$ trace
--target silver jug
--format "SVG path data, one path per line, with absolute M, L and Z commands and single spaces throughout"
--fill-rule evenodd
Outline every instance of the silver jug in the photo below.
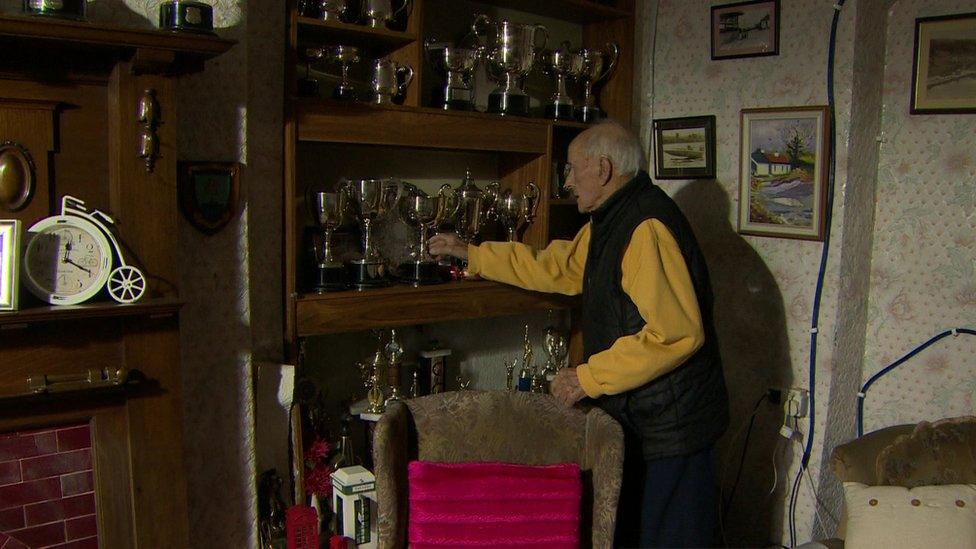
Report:
M 402 95 L 414 77 L 414 70 L 408 63 L 401 64 L 389 58 L 382 58 L 374 61 L 372 73 L 372 102 L 376 104 L 393 104 L 393 97 Z

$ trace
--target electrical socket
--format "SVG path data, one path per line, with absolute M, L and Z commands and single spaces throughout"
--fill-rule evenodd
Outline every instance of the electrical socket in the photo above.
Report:
M 791 388 L 787 393 L 783 406 L 787 415 L 798 419 L 806 417 L 809 412 L 809 394 L 807 390 L 799 388 Z

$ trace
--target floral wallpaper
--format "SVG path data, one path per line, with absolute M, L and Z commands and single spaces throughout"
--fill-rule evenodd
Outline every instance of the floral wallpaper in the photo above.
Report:
M 881 368 L 943 329 L 976 324 L 974 295 L 976 164 L 972 115 L 908 115 L 914 17 L 975 11 L 976 1 L 865 1 L 843 5 L 838 24 L 834 75 L 837 143 L 832 238 L 817 329 L 816 417 L 809 475 L 804 475 L 796 512 L 798 543 L 833 532 L 840 512 L 839 490 L 824 464 L 834 446 L 854 437 L 856 395 L 861 383 Z M 781 1 L 781 42 L 778 56 L 712 61 L 709 52 L 709 7 L 727 2 L 662 0 L 640 4 L 639 39 L 642 61 L 638 96 L 642 135 L 649 144 L 651 119 L 714 114 L 717 118 L 717 179 L 659 182 L 680 204 L 694 225 L 709 264 L 716 296 L 716 319 L 733 404 L 733 425 L 718 449 L 723 491 L 728 500 L 740 456 L 745 455 L 745 466 L 722 530 L 728 544 L 757 545 L 788 542 L 787 489 L 797 471 L 803 436 L 788 442 L 778 434 L 783 412 L 758 400 L 767 387 L 809 387 L 810 325 L 822 243 L 737 235 L 735 225 L 738 196 L 739 111 L 743 108 L 826 104 L 827 45 L 834 3 L 815 0 Z M 896 423 L 973 413 L 973 342 L 963 337 L 946 339 L 878 383 L 869 394 L 866 431 Z M 753 410 L 758 411 L 747 451 L 743 455 L 744 432 Z M 797 427 L 804 435 L 809 429 L 806 418 Z M 931 192 L 918 192 L 922 181 Z

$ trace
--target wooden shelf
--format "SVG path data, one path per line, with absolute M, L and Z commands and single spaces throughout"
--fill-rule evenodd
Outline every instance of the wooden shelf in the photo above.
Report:
M 295 15 L 295 21 L 299 34 L 299 40 L 302 44 L 308 41 L 322 41 L 334 45 L 349 45 L 362 46 L 367 45 L 374 46 L 378 44 L 387 46 L 398 47 L 408 44 L 417 40 L 417 35 L 410 33 L 390 30 L 385 28 L 372 28 L 367 26 L 345 23 L 333 20 L 327 21 Z
M 419 287 L 396 286 L 359 292 L 351 291 L 328 294 L 306 294 L 297 298 L 297 335 L 300 337 L 367 330 L 373 328 L 386 328 L 520 314 L 535 310 L 571 308 L 579 304 L 576 297 L 527 291 L 494 282 L 480 281 L 455 281 L 444 284 Z
M 515 152 L 541 155 L 547 152 L 549 127 L 553 122 L 544 119 L 501 116 L 483 113 L 399 106 L 381 106 L 362 103 L 346 103 L 317 99 L 296 99 L 296 117 L 299 141 L 333 142 L 479 151 Z
M 629 10 L 614 7 L 587 0 L 475 0 L 481 3 L 540 15 L 577 23 L 591 23 L 626 18 L 632 15 Z
M 0 327 L 6 328 L 37 323 L 117 317 L 154 316 L 168 316 L 178 313 L 183 304 L 180 300 L 168 298 L 145 299 L 135 303 L 127 304 L 122 304 L 114 302 L 100 302 L 69 306 L 49 306 L 31 307 L 9 312 L 0 312 Z
M 213 57 L 225 52 L 237 42 L 223 39 L 214 35 L 185 33 L 177 33 L 168 31 L 132 29 L 112 25 L 80 22 L 43 17 L 0 15 L 0 38 L 14 38 L 31 41 L 68 42 L 92 44 L 119 49 L 133 49 L 144 48 L 173 51 L 205 58 Z

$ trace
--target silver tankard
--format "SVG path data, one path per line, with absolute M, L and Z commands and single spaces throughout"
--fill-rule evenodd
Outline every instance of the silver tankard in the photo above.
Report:
M 374 60 L 372 74 L 372 102 L 376 104 L 393 104 L 393 97 L 402 95 L 414 77 L 414 70 L 408 63 L 401 64 L 388 58 Z
M 584 95 L 583 104 L 577 110 L 577 121 L 588 123 L 596 121 L 604 115 L 597 104 L 593 89 L 594 85 L 608 77 L 615 67 L 620 51 L 619 47 L 616 43 L 608 42 L 603 50 L 582 48 L 578 53 L 582 56 L 584 63 L 584 70 L 581 79 L 584 89 Z
M 549 35 L 547 28 L 541 25 L 533 25 L 514 23 L 505 18 L 495 22 L 485 15 L 479 15 L 472 24 L 472 29 L 477 35 L 485 37 L 487 48 L 485 57 L 489 74 L 499 85 L 488 97 L 488 112 L 509 115 L 528 116 L 529 98 L 518 83 L 533 69 L 538 52 L 546 47 Z M 542 35 L 542 41 L 537 40 Z

